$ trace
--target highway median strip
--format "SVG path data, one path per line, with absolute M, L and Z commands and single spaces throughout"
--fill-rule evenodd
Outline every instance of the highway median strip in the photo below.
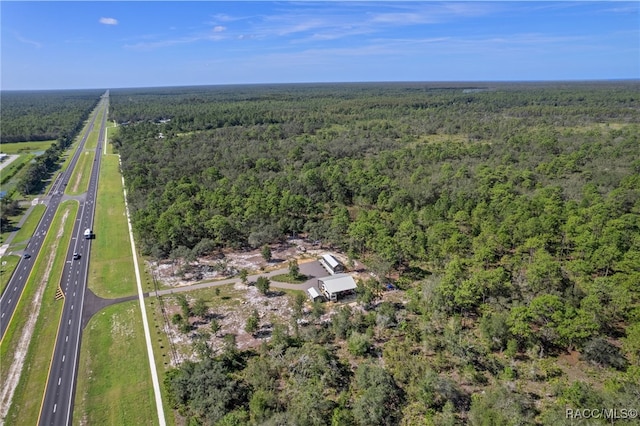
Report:
M 43 246 L 43 251 L 48 256 L 39 256 L 14 315 L 14 320 L 10 323 L 4 338 L 0 344 L 0 357 L 4 360 L 11 360 L 11 365 L 7 368 L 3 367 L 1 375 L 2 403 L 3 410 L 0 416 L 10 423 L 16 423 L 19 418 L 21 424 L 36 424 L 40 406 L 48 375 L 48 370 L 55 341 L 50 339 L 33 339 L 32 336 L 48 336 L 56 334 L 63 305 L 55 300 L 55 296 L 65 263 L 67 250 L 71 235 L 70 231 L 78 209 L 78 202 L 68 201 L 62 204 L 54 219 L 51 229 L 57 231 L 49 233 Z M 55 282 L 55 286 L 46 284 Z

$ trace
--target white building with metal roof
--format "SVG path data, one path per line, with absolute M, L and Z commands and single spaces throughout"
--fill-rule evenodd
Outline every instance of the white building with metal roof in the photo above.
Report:
M 329 254 L 323 254 L 321 258 L 320 262 L 330 274 L 335 275 L 333 274 L 344 272 L 344 267 L 333 255 Z
M 315 301 L 317 299 L 322 297 L 322 296 L 315 287 L 310 287 L 307 291 L 309 297 L 311 301 Z
M 356 290 L 357 286 L 353 278 L 348 274 L 337 274 L 331 276 L 320 278 L 318 280 L 318 287 L 323 294 L 331 301 L 337 301 L 340 296 L 352 293 Z

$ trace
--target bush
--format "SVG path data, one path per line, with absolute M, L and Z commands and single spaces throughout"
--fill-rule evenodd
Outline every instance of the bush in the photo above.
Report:
M 622 354 L 619 348 L 613 345 L 603 338 L 598 337 L 589 341 L 585 346 L 582 352 L 582 356 L 589 361 L 600 366 L 608 367 L 612 367 L 618 370 L 622 370 L 626 368 L 628 363 L 626 359 Z
M 357 332 L 353 332 L 349 338 L 347 342 L 349 352 L 357 356 L 363 356 L 367 354 L 371 348 L 371 342 L 369 338 L 365 335 Z
M 256 288 L 264 295 L 268 294 L 270 287 L 270 281 L 267 277 L 263 276 L 259 276 L 256 282 Z

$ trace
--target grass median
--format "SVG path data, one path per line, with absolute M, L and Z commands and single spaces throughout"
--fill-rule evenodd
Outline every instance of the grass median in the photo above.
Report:
M 90 124 L 94 121 L 98 114 L 95 110 L 84 123 L 83 128 L 74 139 L 72 146 L 66 150 L 63 156 L 64 159 L 58 173 L 62 173 L 69 167 L 70 163 L 84 136 L 88 132 Z M 70 195 L 76 195 L 77 193 L 73 193 L 70 191 L 74 184 L 73 178 L 69 181 L 69 185 L 64 192 Z M 84 170 L 79 168 L 77 163 L 73 176 L 76 176 L 79 170 Z M 79 193 L 86 191 L 88 187 L 89 175 L 85 178 L 87 183 L 84 190 L 84 191 L 77 192 Z M 51 180 L 52 184 L 55 180 L 55 174 Z M 81 152 L 80 157 L 84 157 L 84 153 Z M 85 142 L 85 148 L 87 143 Z M 80 161 L 82 158 L 79 159 L 79 163 Z
M 3 367 L 0 372 L 1 388 L 6 389 L 14 387 L 13 399 L 3 400 L 1 404 L 11 404 L 4 424 L 36 424 L 45 390 L 53 351 L 64 301 L 55 299 L 65 262 L 74 222 L 78 211 L 78 202 L 69 200 L 60 205 L 28 281 L 26 287 L 10 324 L 0 345 L 0 362 Z
M 88 151 L 84 150 L 80 154 L 72 175 L 65 192 L 69 195 L 78 195 L 87 191 L 91 174 L 91 171 L 94 164 L 94 159 L 95 151 Z
M 97 143 L 100 131 L 100 127 L 105 113 L 105 108 L 103 107 L 98 111 L 93 129 L 90 134 L 89 134 L 84 148 L 87 150 L 95 150 L 97 146 Z

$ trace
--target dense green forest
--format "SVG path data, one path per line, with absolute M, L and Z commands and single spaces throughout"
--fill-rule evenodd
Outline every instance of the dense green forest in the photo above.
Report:
M 95 90 L 66 90 L 64 91 L 2 91 L 0 95 L 2 106 L 2 130 L 0 134 L 0 142 L 5 143 L 27 141 L 55 140 L 59 138 L 66 138 L 80 130 L 83 122 L 97 103 L 103 91 Z
M 344 308 L 327 324 L 283 330 L 258 352 L 237 352 L 232 345 L 221 355 L 181 366 L 166 379 L 174 403 L 183 414 L 202 424 L 376 425 L 381 424 L 576 424 L 566 417 L 565 408 L 638 408 L 640 387 L 640 87 L 637 82 L 610 83 L 442 85 L 426 84 L 367 84 L 252 86 L 111 91 L 111 118 L 122 124 L 114 143 L 120 153 L 136 230 L 146 253 L 159 258 L 192 251 L 196 256 L 215 249 L 256 247 L 300 233 L 329 244 L 370 265 L 382 277 L 393 278 L 404 296 L 403 303 L 375 302 L 380 282 L 361 283 L 359 292 L 370 295 L 363 311 Z M 578 372 L 577 363 L 590 371 Z
M 101 91 L 90 90 L 74 91 L 3 91 L 1 95 L 2 101 L 2 128 L 0 140 L 4 143 L 49 140 L 56 140 L 43 154 L 36 157 L 34 161 L 30 162 L 22 173 L 16 188 L 23 194 L 32 194 L 42 190 L 45 182 L 59 166 L 59 160 L 67 148 L 71 145 L 100 99 Z M 1 226 L 6 226 L 8 222 L 3 211 Z

